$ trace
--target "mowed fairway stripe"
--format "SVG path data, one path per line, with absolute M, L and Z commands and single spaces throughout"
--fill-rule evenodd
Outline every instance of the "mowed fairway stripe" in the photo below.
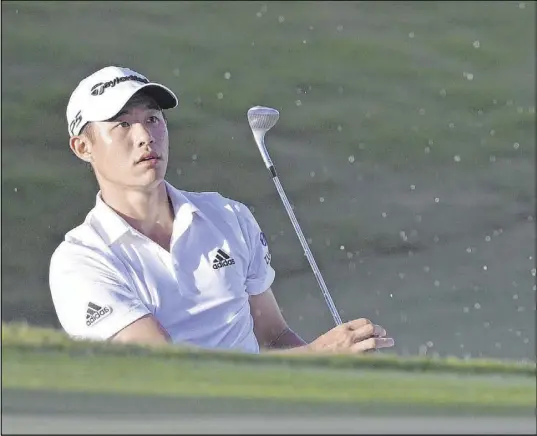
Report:
M 2 383 L 4 388 L 50 389 L 74 391 L 103 392 L 138 394 L 171 395 L 296 400 L 295 401 L 405 403 L 448 406 L 455 405 L 519 406 L 535 406 L 535 383 L 532 377 L 469 376 L 409 373 L 391 371 L 322 369 L 249 364 L 225 363 L 214 361 L 190 361 L 153 358 L 149 356 L 116 356 L 84 354 L 70 355 L 64 352 L 23 352 L 9 349 L 3 349 Z

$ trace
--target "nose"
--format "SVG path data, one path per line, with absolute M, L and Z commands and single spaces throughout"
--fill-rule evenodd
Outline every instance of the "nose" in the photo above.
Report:
M 150 130 L 141 123 L 137 123 L 134 125 L 135 131 L 135 143 L 140 147 L 146 146 L 146 145 L 154 143 L 154 138 Z

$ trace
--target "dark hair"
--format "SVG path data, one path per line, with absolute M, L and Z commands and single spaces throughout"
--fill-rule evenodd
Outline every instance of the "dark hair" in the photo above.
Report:
M 83 135 L 88 137 L 89 139 L 93 141 L 94 140 L 94 136 L 93 127 L 91 122 L 87 122 L 82 128 L 79 134 L 79 135 Z

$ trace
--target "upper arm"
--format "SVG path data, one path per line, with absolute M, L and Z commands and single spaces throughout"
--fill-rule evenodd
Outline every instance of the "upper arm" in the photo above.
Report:
M 69 243 L 63 243 L 51 258 L 49 281 L 51 294 L 57 316 L 63 328 L 70 336 L 83 339 L 100 340 L 108 340 L 114 337 L 135 339 L 134 332 L 140 332 L 139 326 L 156 321 L 142 321 L 142 324 L 136 322 L 143 317 L 147 318 L 152 314 L 110 261 L 96 251 Z
M 254 333 L 258 341 L 261 346 L 267 346 L 271 343 L 287 328 L 287 324 L 282 314 L 271 287 L 264 292 L 249 297 L 250 307 L 254 325 Z
M 235 207 L 238 213 L 237 214 L 241 228 L 249 253 L 249 258 L 245 284 L 247 293 L 252 296 L 263 293 L 272 286 L 275 276 L 275 272 L 271 265 L 271 255 L 269 249 L 267 240 L 257 221 L 247 206 L 239 202 L 235 202 Z
M 112 342 L 133 343 L 152 345 L 164 344 L 170 342 L 170 338 L 167 332 L 153 316 L 149 314 L 147 314 L 138 319 L 115 334 L 111 338 Z
M 254 325 L 254 333 L 261 346 L 267 346 L 271 343 L 287 328 L 287 324 L 283 317 L 271 287 L 275 277 L 275 272 L 271 265 L 271 255 L 268 246 L 268 242 L 257 221 L 247 206 L 239 202 L 235 202 L 242 231 L 249 250 L 249 260 L 246 279 L 246 291 L 249 296 L 250 309 Z

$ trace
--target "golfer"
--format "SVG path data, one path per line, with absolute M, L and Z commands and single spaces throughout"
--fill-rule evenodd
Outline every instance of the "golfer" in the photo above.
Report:
M 169 154 L 167 121 L 163 111 L 178 107 L 178 99 L 171 90 L 130 69 L 109 65 L 81 81 L 71 95 L 66 111 L 70 148 L 77 157 L 91 166 L 99 188 L 94 206 L 80 225 L 68 232 L 51 257 L 49 278 L 51 294 L 57 316 L 64 330 L 73 338 L 127 343 L 156 344 L 172 343 L 203 348 L 258 353 L 263 351 L 356 353 L 392 346 L 394 342 L 383 328 L 365 319 L 352 320 L 307 343 L 289 327 L 282 315 L 271 289 L 275 276 L 267 241 L 253 215 L 245 205 L 214 192 L 189 192 L 175 188 L 165 180 Z

